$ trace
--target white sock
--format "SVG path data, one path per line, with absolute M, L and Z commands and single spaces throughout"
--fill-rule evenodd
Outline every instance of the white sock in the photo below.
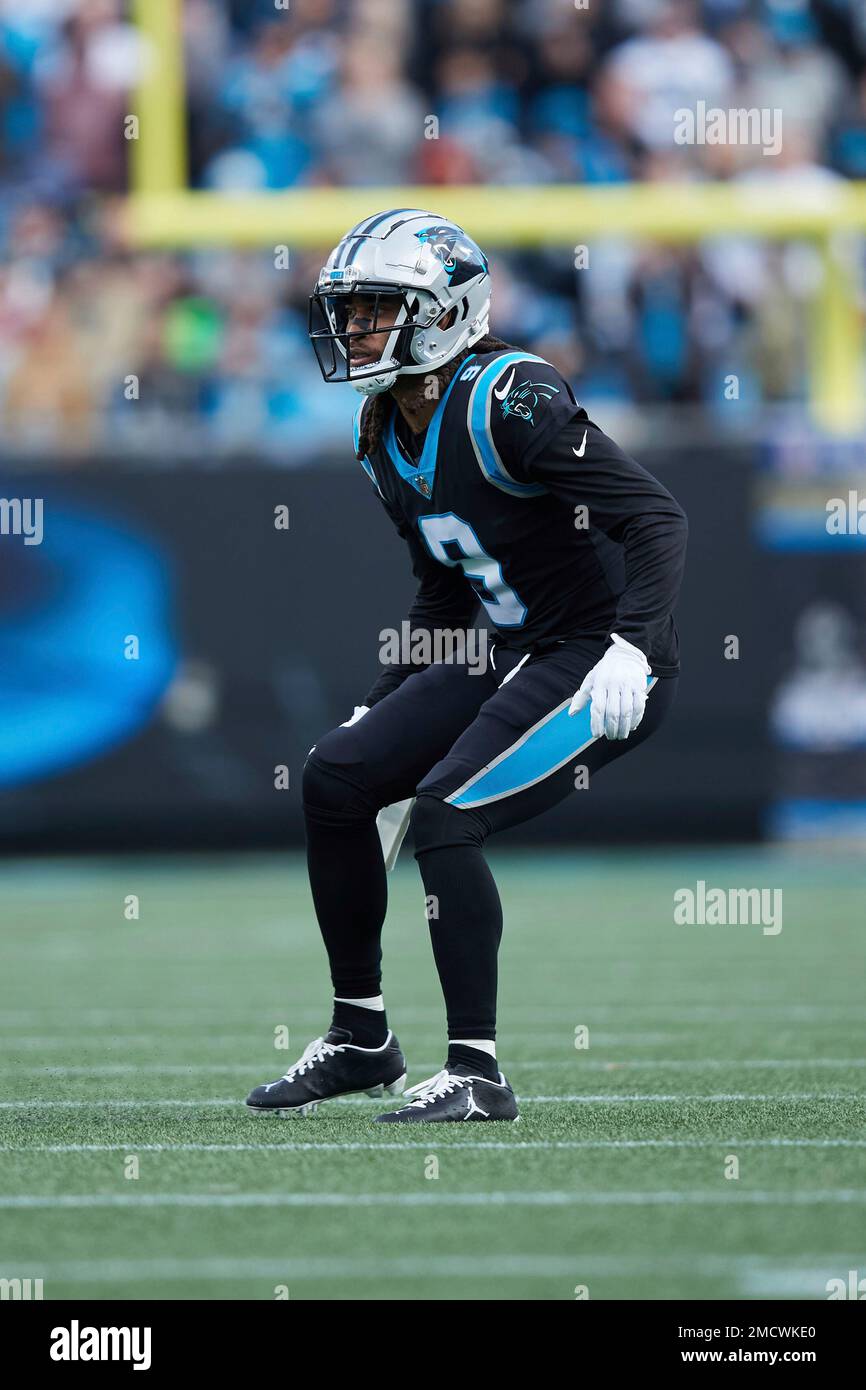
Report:
M 383 996 L 380 994 L 376 996 L 361 998 L 346 999 L 335 997 L 334 1002 L 342 1002 L 356 1006 L 370 1009 L 376 1011 L 384 1011 L 384 1005 Z
M 449 1045 L 458 1046 L 471 1047 L 488 1055 L 495 1060 L 496 1058 L 496 1046 L 494 1041 L 485 1039 L 481 1039 L 477 1040 L 473 1039 L 466 1040 L 462 1039 L 456 1040 L 449 1040 Z

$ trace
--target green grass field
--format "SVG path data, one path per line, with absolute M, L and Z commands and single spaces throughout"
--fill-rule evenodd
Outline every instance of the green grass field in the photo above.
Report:
M 302 863 L 298 857 L 26 862 L 0 864 L 2 922 L 0 1168 L 0 1277 L 43 1277 L 45 1297 L 273 1299 L 284 1285 L 292 1299 L 573 1299 L 579 1285 L 594 1299 L 826 1298 L 826 1280 L 866 1271 L 866 943 L 862 860 L 818 851 L 672 851 L 607 855 L 491 853 L 507 911 L 501 975 L 500 1059 L 521 1100 L 519 1125 L 378 1127 L 379 1101 L 334 1102 L 306 1120 L 250 1117 L 241 1104 L 251 1085 L 276 1077 L 327 1024 L 329 992 Z M 408 855 L 395 872 L 386 936 L 386 1002 L 416 1081 L 440 1068 L 444 1057 L 442 1014 L 414 863 Z M 672 893 L 700 879 L 714 886 L 782 888 L 785 924 L 778 937 L 758 926 L 676 926 Z M 139 895 L 140 920 L 125 919 L 124 899 Z M 289 1028 L 290 1051 L 274 1050 L 274 1031 Z M 589 1048 L 574 1048 L 578 1026 L 589 1028 Z M 739 1161 L 739 1178 L 725 1177 L 730 1155 Z

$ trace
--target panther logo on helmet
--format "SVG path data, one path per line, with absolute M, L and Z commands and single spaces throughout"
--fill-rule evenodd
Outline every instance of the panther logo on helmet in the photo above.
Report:
M 458 284 L 488 270 L 487 258 L 456 226 L 443 224 L 425 228 L 415 234 L 419 241 L 429 246 L 431 251 L 442 263 L 449 276 L 449 285 Z

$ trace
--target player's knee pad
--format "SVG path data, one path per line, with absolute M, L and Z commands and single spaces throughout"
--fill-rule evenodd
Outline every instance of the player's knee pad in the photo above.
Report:
M 414 840 L 416 856 L 432 849 L 457 846 L 480 846 L 484 841 L 487 829 L 473 812 L 461 810 L 433 795 L 422 793 L 417 796 L 412 812 L 410 824 Z
M 327 734 L 309 754 L 303 770 L 302 787 L 302 799 L 306 818 L 323 824 L 349 825 L 369 820 L 376 816 L 378 808 L 366 781 L 363 761 L 346 761 L 345 754 L 352 751 L 333 736 L 350 732 L 340 729 Z

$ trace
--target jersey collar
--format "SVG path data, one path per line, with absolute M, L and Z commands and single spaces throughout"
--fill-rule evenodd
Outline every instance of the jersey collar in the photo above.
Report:
M 402 478 L 422 496 L 429 499 L 434 490 L 440 428 L 448 398 L 464 367 L 477 354 L 473 353 L 461 363 L 439 403 L 428 425 L 423 447 L 419 459 L 413 462 L 406 458 L 396 438 L 395 426 L 396 402 L 392 406 L 384 433 L 384 440 L 386 451 L 393 465 Z

